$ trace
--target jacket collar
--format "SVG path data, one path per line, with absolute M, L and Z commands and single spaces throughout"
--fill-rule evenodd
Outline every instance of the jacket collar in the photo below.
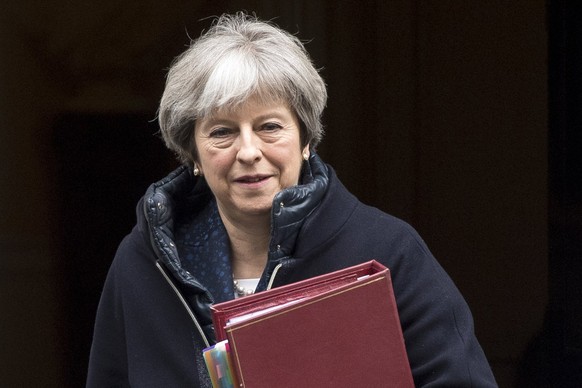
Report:
M 320 203 L 326 191 L 328 184 L 328 168 L 316 154 L 312 152 L 308 162 L 304 164 L 301 184 L 283 190 L 274 197 L 271 214 L 271 240 L 269 258 L 273 260 L 293 253 L 297 237 L 304 221 Z
M 289 278 L 294 273 L 294 269 L 304 261 L 314 257 L 314 252 L 325 250 L 327 246 L 346 224 L 360 203 L 343 185 L 339 180 L 332 167 L 324 165 L 326 173 L 325 178 L 326 189 L 319 191 L 321 195 L 317 206 L 313 208 L 309 214 L 305 214 L 301 222 L 301 227 L 296 230 L 297 234 L 294 245 L 292 255 L 281 258 L 279 262 L 282 266 L 278 270 L 276 278 L 271 285 L 275 287 L 289 282 Z
M 197 206 L 200 210 L 210 198 L 209 192 L 194 180 L 190 169 L 186 166 L 181 166 L 163 179 L 151 185 L 146 192 L 143 202 L 143 213 L 147 222 L 147 227 L 152 247 L 156 253 L 157 257 L 181 283 L 204 292 L 204 287 L 187 271 L 182 267 L 174 240 L 174 223 L 177 215 L 182 211 L 190 211 Z
M 157 256 L 180 283 L 194 291 L 206 292 L 206 288 L 182 266 L 175 243 L 174 229 L 176 218 L 181 212 L 200 212 L 213 196 L 204 179 L 194 177 L 190 168 L 186 166 L 181 166 L 166 177 L 148 188 L 143 200 L 143 214 L 147 222 L 147 228 L 152 246 Z M 329 181 L 329 167 L 325 165 L 316 153 L 312 152 L 302 171 L 301 184 L 283 190 L 274 197 L 271 216 L 271 239 L 268 264 L 257 289 L 265 288 L 275 266 L 292 256 L 303 224 L 310 214 L 316 210 L 326 192 Z

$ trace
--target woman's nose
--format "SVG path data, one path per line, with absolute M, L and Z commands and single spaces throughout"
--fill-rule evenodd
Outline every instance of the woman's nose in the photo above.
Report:
M 241 129 L 240 133 L 239 142 L 239 148 L 237 154 L 237 160 L 242 163 L 249 164 L 255 163 L 261 159 L 262 155 L 260 144 L 261 143 L 260 139 L 255 132 L 251 129 Z

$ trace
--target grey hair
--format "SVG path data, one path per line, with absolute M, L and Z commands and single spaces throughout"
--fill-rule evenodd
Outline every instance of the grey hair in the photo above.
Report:
M 266 101 L 279 100 L 288 104 L 296 113 L 301 123 L 301 134 L 302 146 L 309 144 L 314 149 L 324 136 L 321 116 L 327 100 L 327 93 L 325 83 L 314 66 L 300 40 L 296 37 L 272 24 L 243 13 L 231 15 L 225 14 L 216 19 L 208 31 L 192 42 L 187 50 L 175 59 L 168 72 L 165 89 L 160 102 L 158 118 L 162 136 L 168 148 L 174 151 L 183 163 L 191 163 L 197 157 L 193 137 L 196 120 L 212 114 L 217 108 L 235 108 L 251 97 L 257 97 Z

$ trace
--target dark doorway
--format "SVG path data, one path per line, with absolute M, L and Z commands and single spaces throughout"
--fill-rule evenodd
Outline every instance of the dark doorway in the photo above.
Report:
M 149 185 L 167 174 L 173 166 L 173 158 L 156 134 L 158 128 L 151 116 L 136 114 L 103 115 L 81 114 L 67 114 L 58 119 L 54 133 L 54 146 L 58 181 L 56 185 L 59 211 L 55 229 L 60 235 L 60 273 L 67 320 L 62 323 L 62 341 L 68 386 L 84 386 L 95 314 L 105 277 L 118 245 L 123 237 L 129 233 L 135 222 L 135 206 Z
M 550 101 L 549 144 L 549 185 L 550 289 L 550 318 L 555 334 L 552 356 L 552 381 L 564 387 L 582 386 L 582 265 L 582 24 L 582 3 L 573 1 L 562 0 L 550 2 L 549 17 L 550 21 L 549 80 Z
M 544 331 L 532 344 L 524 359 L 519 386 L 538 387 L 582 387 L 582 183 L 582 26 L 580 22 L 582 15 L 582 3 L 564 0 L 548 2 L 549 46 L 549 134 L 548 140 L 549 170 L 548 204 L 549 214 L 549 276 L 550 296 Z

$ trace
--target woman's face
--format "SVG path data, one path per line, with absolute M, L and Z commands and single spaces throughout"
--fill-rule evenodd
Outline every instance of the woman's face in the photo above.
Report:
M 297 184 L 303 160 L 303 152 L 309 152 L 308 145 L 301 149 L 299 120 L 294 112 L 285 104 L 280 102 L 262 103 L 257 99 L 252 98 L 234 110 L 218 110 L 210 117 L 197 120 L 195 128 L 195 141 L 198 159 L 197 164 L 216 198 L 221 215 L 230 218 L 237 218 L 260 215 L 269 216 L 275 194 L 283 189 Z

